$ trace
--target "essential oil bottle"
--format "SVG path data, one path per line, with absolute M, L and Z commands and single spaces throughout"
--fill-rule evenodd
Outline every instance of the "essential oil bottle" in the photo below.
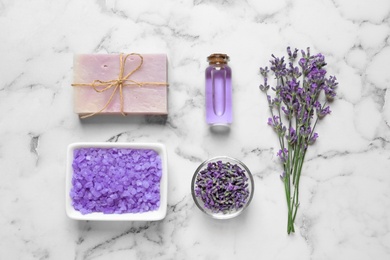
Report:
M 206 70 L 206 88 L 205 92 L 206 102 L 206 120 L 209 125 L 215 129 L 229 129 L 230 125 L 232 122 L 232 97 L 231 74 L 231 69 L 228 65 L 229 57 L 225 54 L 220 54 L 212 54 L 207 58 L 209 65 Z

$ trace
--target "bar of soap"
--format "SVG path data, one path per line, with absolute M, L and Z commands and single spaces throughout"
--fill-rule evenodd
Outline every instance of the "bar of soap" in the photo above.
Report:
M 114 90 L 114 87 L 100 93 L 95 91 L 92 86 L 81 86 L 77 84 L 90 84 L 95 80 L 108 81 L 118 79 L 120 68 L 120 54 L 79 54 L 74 56 L 74 88 L 74 111 L 81 116 L 97 112 L 104 108 Z M 168 113 L 167 98 L 167 85 L 158 85 L 148 84 L 143 86 L 133 85 L 123 86 L 123 112 L 127 114 L 164 115 Z M 143 58 L 143 65 L 127 79 L 142 83 L 149 82 L 156 82 L 167 83 L 167 56 L 164 54 L 141 54 Z M 121 114 L 121 108 L 119 88 L 106 108 L 98 114 Z M 124 76 L 133 70 L 140 64 L 141 58 L 135 55 L 132 55 L 127 58 L 124 68 Z M 101 86 L 97 89 L 102 89 L 105 87 Z

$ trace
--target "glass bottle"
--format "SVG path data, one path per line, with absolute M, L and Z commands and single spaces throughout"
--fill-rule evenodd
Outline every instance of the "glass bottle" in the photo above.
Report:
M 211 127 L 218 128 L 225 128 L 229 129 L 229 127 L 232 122 L 232 98 L 231 75 L 231 69 L 228 65 L 229 57 L 225 54 L 212 54 L 207 58 L 209 65 L 206 70 L 206 88 L 205 92 L 206 102 L 206 121 Z

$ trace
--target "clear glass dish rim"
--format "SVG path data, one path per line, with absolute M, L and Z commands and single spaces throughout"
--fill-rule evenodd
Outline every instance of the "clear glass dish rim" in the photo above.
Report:
M 202 212 L 211 217 L 215 219 L 228 219 L 233 218 L 239 215 L 248 207 L 252 200 L 254 191 L 254 180 L 251 172 L 247 166 L 241 161 L 232 157 L 228 156 L 217 156 L 211 158 L 204 161 L 198 166 L 193 175 L 191 183 L 191 191 L 192 197 L 196 205 Z M 232 161 L 239 165 L 243 167 L 247 173 L 249 179 L 250 187 L 251 187 L 249 197 L 247 202 L 243 207 L 242 209 L 236 212 L 236 214 L 230 214 L 233 216 L 229 216 L 229 214 L 223 215 L 225 214 L 217 214 L 219 213 L 214 214 L 207 212 L 202 205 L 200 205 L 194 191 L 196 177 L 200 170 L 202 170 L 204 166 L 208 164 L 210 161 L 221 160 L 223 161 L 226 160 Z M 228 216 L 223 218 L 217 216 Z

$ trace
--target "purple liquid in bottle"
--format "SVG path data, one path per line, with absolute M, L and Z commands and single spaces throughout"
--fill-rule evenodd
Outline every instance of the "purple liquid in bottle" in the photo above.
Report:
M 224 126 L 228 127 L 232 122 L 232 99 L 231 76 L 231 70 L 227 63 L 229 59 L 228 55 L 222 54 L 213 54 L 208 57 L 209 65 L 206 70 L 206 122 L 212 126 Z

